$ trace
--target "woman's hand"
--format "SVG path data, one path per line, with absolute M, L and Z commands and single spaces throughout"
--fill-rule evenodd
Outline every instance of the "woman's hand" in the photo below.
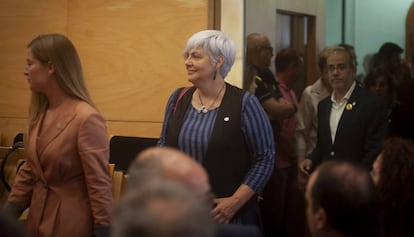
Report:
M 229 223 L 231 219 L 237 211 L 239 208 L 238 200 L 235 197 L 231 196 L 232 197 L 220 198 L 214 199 L 214 203 L 216 204 L 215 208 L 211 211 L 211 215 L 214 221 L 221 224 L 225 224 Z
M 229 197 L 219 198 L 214 199 L 214 203 L 216 204 L 215 208 L 211 211 L 211 215 L 214 221 L 221 224 L 225 224 L 229 223 L 237 211 L 249 200 L 255 195 L 254 191 L 248 186 L 242 183 L 233 195 Z

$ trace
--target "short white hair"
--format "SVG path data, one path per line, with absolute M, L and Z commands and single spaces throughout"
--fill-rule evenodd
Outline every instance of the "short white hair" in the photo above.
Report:
M 185 56 L 190 50 L 198 48 L 203 48 L 210 57 L 212 65 L 216 64 L 217 60 L 222 56 L 223 56 L 224 61 L 222 66 L 220 72 L 223 78 L 225 78 L 230 70 L 235 61 L 236 49 L 234 42 L 224 33 L 220 31 L 214 30 L 206 30 L 195 33 L 188 40 L 185 47 L 184 52 Z

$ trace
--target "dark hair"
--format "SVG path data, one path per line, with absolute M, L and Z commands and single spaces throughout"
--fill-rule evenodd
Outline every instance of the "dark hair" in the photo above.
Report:
M 400 54 L 404 51 L 401 47 L 394 43 L 390 42 L 385 42 L 380 48 L 378 52 L 378 54 L 382 57 L 388 57 L 392 56 L 392 54 L 396 53 Z
M 392 105 L 393 101 L 395 100 L 396 88 L 393 77 L 388 71 L 381 67 L 379 67 L 370 70 L 365 79 L 364 86 L 369 89 L 370 87 L 374 86 L 377 79 L 381 77 L 383 77 L 386 83 L 388 88 L 386 101 L 388 105 Z
M 328 224 L 333 228 L 347 235 L 356 237 L 361 236 L 378 236 L 378 216 L 377 218 L 379 204 L 378 197 L 374 184 L 368 172 L 360 166 L 338 161 L 327 161 L 318 167 L 314 184 L 311 191 L 313 209 L 323 208 L 326 213 Z
M 377 187 L 380 197 L 381 211 L 380 217 L 386 236 L 392 236 L 404 234 L 408 236 L 414 236 L 414 151 L 414 145 L 406 140 L 395 137 L 387 140 L 384 144 L 382 149 L 379 173 L 379 179 Z
M 275 59 L 275 63 L 276 71 L 279 72 L 285 72 L 289 65 L 293 64 L 296 65 L 300 63 L 301 59 L 301 55 L 299 52 L 292 48 L 287 48 L 280 50 L 277 54 Z

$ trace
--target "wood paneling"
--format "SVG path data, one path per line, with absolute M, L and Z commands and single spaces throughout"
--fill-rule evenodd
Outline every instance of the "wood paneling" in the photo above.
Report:
M 80 55 L 87 84 L 94 101 L 106 120 L 110 134 L 159 137 L 166 102 L 173 89 L 188 84 L 183 63 L 182 52 L 188 37 L 196 31 L 207 29 L 207 0 L 136 0 L 113 1 L 109 0 L 58 0 L 54 1 L 2 0 L 0 4 L 0 30 L 2 38 L 0 62 L 0 130 L 5 138 L 13 131 L 23 131 L 30 94 L 23 72 L 25 61 L 27 43 L 38 34 L 56 32 L 65 34 L 72 40 Z

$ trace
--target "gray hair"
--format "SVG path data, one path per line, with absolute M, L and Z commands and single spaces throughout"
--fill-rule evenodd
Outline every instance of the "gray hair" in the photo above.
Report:
M 210 57 L 212 65 L 216 64 L 217 60 L 222 56 L 224 60 L 223 64 L 220 70 L 220 73 L 224 79 L 230 70 L 235 61 L 236 49 L 234 42 L 225 34 L 223 32 L 215 30 L 205 30 L 196 33 L 191 36 L 188 40 L 185 47 L 184 51 L 184 55 L 188 53 L 191 49 L 202 48 L 207 52 Z
M 118 206 L 115 211 L 114 215 L 112 233 L 112 237 L 132 237 L 136 236 L 145 237 L 214 237 L 214 224 L 209 214 L 210 208 L 203 202 L 196 197 L 188 190 L 184 187 L 176 183 L 166 180 L 152 180 L 146 187 L 134 190 L 130 190 L 122 197 Z

